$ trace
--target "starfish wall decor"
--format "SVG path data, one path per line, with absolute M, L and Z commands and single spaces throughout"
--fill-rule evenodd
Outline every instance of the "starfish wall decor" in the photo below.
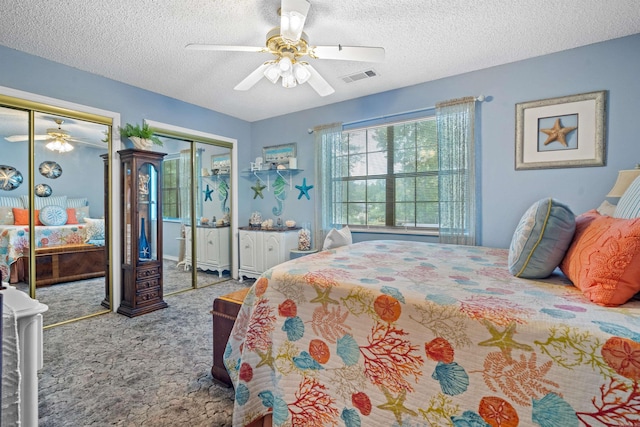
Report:
M 257 182 L 256 180 L 256 185 L 251 187 L 251 188 L 254 192 L 253 198 L 254 200 L 258 196 L 262 199 L 264 199 L 264 194 L 263 196 L 262 192 L 266 187 L 266 185 L 262 185 L 259 179 Z
M 553 127 L 548 129 L 540 129 L 540 131 L 544 133 L 548 136 L 544 143 L 545 146 L 552 142 L 557 141 L 565 147 L 569 146 L 566 141 L 566 138 L 569 133 L 577 129 L 577 126 L 573 127 L 562 127 L 561 120 L 560 118 L 557 118 L 555 122 Z
M 208 201 L 206 200 L 212 201 L 212 194 L 214 191 L 214 189 L 210 189 L 209 184 L 207 184 L 205 190 L 203 190 L 204 196 L 204 201 Z
M 294 187 L 300 191 L 300 192 L 297 199 L 301 199 L 303 195 L 308 199 L 306 200 L 310 200 L 310 196 L 308 192 L 315 186 L 311 185 L 307 185 L 306 180 L 306 178 L 303 178 L 303 184 L 301 185 L 297 185 Z

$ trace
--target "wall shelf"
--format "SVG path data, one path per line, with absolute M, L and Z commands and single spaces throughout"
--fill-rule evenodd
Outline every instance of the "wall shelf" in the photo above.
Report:
M 249 179 L 255 178 L 264 185 L 267 185 L 266 190 L 269 191 L 270 189 L 271 178 L 275 176 L 279 176 L 288 184 L 290 189 L 293 189 L 293 183 L 291 177 L 303 171 L 302 169 L 269 169 L 267 170 L 245 170 L 241 171 L 241 175 Z

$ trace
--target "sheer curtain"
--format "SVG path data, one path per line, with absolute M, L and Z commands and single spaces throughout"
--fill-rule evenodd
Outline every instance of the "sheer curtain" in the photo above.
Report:
M 185 222 L 190 223 L 191 217 L 190 209 L 191 209 L 190 203 L 191 189 L 191 149 L 185 149 L 180 151 L 179 164 L 178 170 L 179 176 L 179 216 L 183 223 Z
M 476 196 L 475 173 L 475 97 L 466 97 L 436 104 L 437 133 L 439 160 L 439 222 L 440 242 L 453 244 L 476 245 Z
M 342 187 L 338 186 L 332 187 L 332 180 L 335 175 L 334 171 L 337 170 L 337 166 L 334 154 L 339 152 L 341 143 L 342 129 L 342 123 L 334 123 L 315 127 L 314 134 L 316 153 L 316 184 L 318 197 L 315 198 L 316 210 L 314 240 L 314 246 L 320 250 L 326 235 L 335 224 L 333 224 L 334 212 L 335 208 L 333 200 L 342 200 Z

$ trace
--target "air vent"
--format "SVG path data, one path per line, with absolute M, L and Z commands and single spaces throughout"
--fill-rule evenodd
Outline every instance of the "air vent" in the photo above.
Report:
M 377 74 L 373 69 L 369 69 L 369 70 L 359 72 L 349 75 L 341 77 L 344 82 L 349 83 L 368 78 L 371 78 L 377 76 Z

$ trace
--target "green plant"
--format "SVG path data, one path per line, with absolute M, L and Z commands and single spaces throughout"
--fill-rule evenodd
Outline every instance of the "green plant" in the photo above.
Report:
M 137 137 L 150 140 L 155 144 L 161 146 L 163 145 L 162 141 L 158 137 L 153 134 L 153 132 L 145 122 L 142 126 L 138 125 L 139 124 L 133 125 L 128 123 L 123 127 L 119 128 L 121 135 L 125 137 Z

